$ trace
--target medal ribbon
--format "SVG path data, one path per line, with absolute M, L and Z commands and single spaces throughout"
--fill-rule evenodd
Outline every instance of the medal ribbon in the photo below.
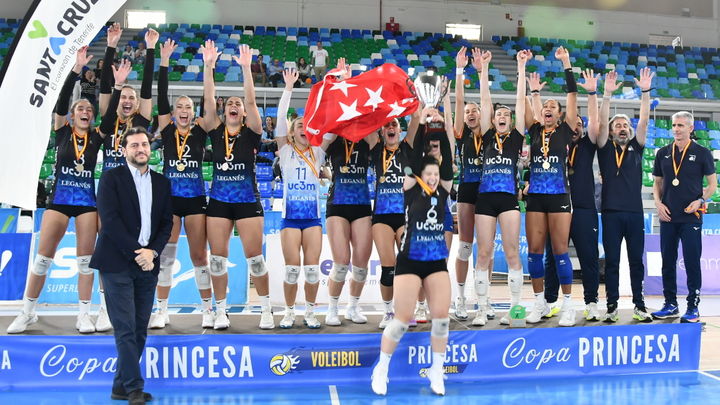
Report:
M 511 132 L 501 133 L 496 132 L 495 135 L 496 144 L 498 145 L 499 154 L 502 155 L 503 153 L 503 149 L 504 143 L 508 138 L 509 133 Z
M 543 127 L 542 134 L 542 142 L 543 144 L 542 151 L 546 161 L 547 161 L 549 150 L 549 146 L 552 135 L 555 133 L 556 128 L 553 128 L 552 131 L 548 131 L 544 128 Z
M 387 147 L 383 149 L 383 168 L 382 175 L 384 175 L 388 168 L 395 154 L 398 149 L 398 146 L 393 149 L 388 149 Z M 389 158 L 386 158 L 386 156 L 388 151 L 392 152 L 391 153 Z
M 190 129 L 186 134 L 181 134 L 177 128 L 176 127 L 175 134 L 176 147 L 177 155 L 177 159 L 179 160 L 183 160 L 183 153 L 187 144 L 189 138 L 191 134 L 191 133 Z M 181 135 L 183 138 L 182 146 L 180 143 L 180 139 Z
M 295 151 L 307 164 L 311 169 L 315 176 L 319 179 L 319 174 L 316 168 L 316 159 L 312 147 L 308 146 L 305 151 L 300 151 L 293 143 L 293 147 Z M 309 159 L 305 155 L 306 150 L 309 151 Z
M 620 168 L 622 164 L 627 148 L 625 147 L 621 147 L 623 153 L 619 154 L 618 155 L 617 149 L 617 145 L 614 140 L 613 142 L 612 140 L 614 148 L 617 171 L 619 173 Z
M 687 150 L 689 146 L 692 141 L 689 141 L 683 149 L 680 162 L 679 164 L 676 163 L 675 156 L 675 143 L 673 143 L 672 152 L 672 157 L 673 169 L 675 174 L 675 178 L 677 179 L 679 171 L 684 160 Z
M 574 162 L 576 154 L 578 148 L 578 144 L 574 144 L 573 148 L 570 155 L 569 164 L 571 168 L 574 167 Z
M 239 131 L 234 134 L 230 134 L 226 125 L 224 129 L 225 153 L 226 151 L 225 156 L 226 161 L 229 161 L 233 151 L 235 142 L 237 139 L 237 135 L 241 132 Z M 233 139 L 231 143 L 229 139 L 232 135 Z
M 114 132 L 114 151 L 116 151 L 117 152 L 120 145 L 121 137 L 122 139 L 122 135 L 118 132 L 120 124 L 127 124 L 125 128 L 125 132 L 131 125 L 132 117 L 131 117 L 126 121 L 121 121 L 119 117 L 116 120 Z
M 473 140 L 475 148 L 476 153 L 476 157 L 479 157 L 480 151 L 482 147 L 482 136 L 478 137 L 473 135 Z
M 83 155 L 88 145 L 87 138 L 87 134 L 80 135 L 76 132 L 74 127 L 72 131 L 73 139 L 73 143 L 74 151 L 76 158 L 78 162 Z M 81 150 L 78 149 L 78 141 L 81 137 L 83 141 L 83 145 Z
M 428 196 L 434 195 L 435 191 L 432 190 L 429 185 L 422 180 L 419 176 L 415 175 L 415 177 L 417 182 Z
M 346 167 L 349 164 L 350 158 L 353 153 L 356 142 L 351 142 L 351 146 L 349 148 L 348 146 L 348 142 L 344 138 L 343 142 L 345 149 L 345 163 Z

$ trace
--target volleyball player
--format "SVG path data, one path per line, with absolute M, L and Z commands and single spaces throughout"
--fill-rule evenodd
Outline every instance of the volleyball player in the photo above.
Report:
M 211 251 L 210 272 L 216 303 L 214 329 L 224 329 L 230 326 L 227 315 L 226 292 L 228 285 L 227 264 L 229 240 L 234 225 L 241 239 L 248 269 L 261 301 L 261 318 L 259 328 L 271 330 L 274 326 L 269 296 L 269 275 L 262 252 L 264 225 L 264 216 L 255 179 L 255 159 L 260 146 L 262 122 L 255 99 L 255 91 L 250 66 L 252 59 L 251 49 L 246 45 L 239 45 L 239 56 L 232 56 L 242 68 L 243 77 L 244 101 L 236 95 L 226 98 L 223 121 L 217 116 L 213 70 L 219 54 L 213 41 L 209 40 L 201 47 L 205 66 L 204 73 L 204 115 L 201 124 L 212 140 L 214 170 L 207 211 L 207 236 Z
M 285 314 L 279 325 L 282 328 L 291 328 L 295 321 L 294 305 L 296 300 L 301 264 L 300 254 L 302 249 L 302 268 L 304 272 L 306 305 L 304 323 L 310 330 L 322 327 L 314 312 L 320 277 L 319 261 L 322 245 L 322 229 L 320 213 L 320 171 L 325 159 L 325 151 L 323 147 L 311 146 L 304 132 L 302 117 L 292 120 L 288 129 L 288 111 L 293 87 L 298 78 L 298 72 L 294 70 L 284 70 L 283 75 L 285 86 L 278 108 L 275 138 L 278 144 L 279 162 L 282 171 L 283 185 L 283 216 L 280 236 L 285 263 L 284 292 L 286 305 Z
M 368 321 L 358 304 L 368 273 L 368 262 L 372 247 L 371 220 L 371 210 L 367 174 L 369 165 L 370 151 L 377 142 L 377 135 L 371 135 L 356 143 L 339 136 L 335 140 L 333 135 L 325 134 L 326 140 L 334 140 L 326 150 L 332 169 L 332 183 L 327 201 L 326 224 L 334 265 L 330 275 L 328 288 L 330 300 L 325 325 L 336 326 L 342 325 L 338 315 L 338 302 L 348 272 L 352 264 L 352 276 L 349 289 L 350 297 L 345 314 L 345 319 L 362 325 Z M 338 68 L 348 73 L 344 76 L 349 78 L 349 71 L 346 66 L 344 58 L 338 58 Z
M 518 160 L 525 141 L 525 64 L 533 56 L 529 51 L 521 50 L 517 55 L 518 77 L 516 99 L 516 119 L 513 127 L 512 112 L 507 106 L 497 106 L 493 112 L 488 76 L 489 64 L 492 58 L 490 51 L 481 52 L 474 48 L 473 53 L 474 61 L 482 62 L 481 77 L 481 98 L 480 125 L 483 136 L 483 172 L 475 207 L 475 230 L 478 240 L 478 256 L 474 276 L 479 309 L 471 324 L 478 326 L 486 325 L 487 318 L 489 279 L 489 263 L 494 251 L 496 227 L 499 222 L 502 238 L 503 248 L 508 268 L 508 282 L 511 292 L 511 307 L 519 304 L 523 282 L 523 272 L 519 254 L 520 212 L 517 198 L 518 188 L 518 175 L 517 170 Z M 505 315 L 501 320 L 501 324 L 509 324 L 509 318 Z
M 387 394 L 388 373 L 391 357 L 402 337 L 406 333 L 418 292 L 423 287 L 428 298 L 432 319 L 431 340 L 433 364 L 426 372 L 432 392 L 438 395 L 445 395 L 444 376 L 444 364 L 449 333 L 449 321 L 448 314 L 451 297 L 450 279 L 447 270 L 448 251 L 444 238 L 444 225 L 445 205 L 452 186 L 452 155 L 447 138 L 444 133 L 439 139 L 441 143 L 442 164 L 431 156 L 422 156 L 422 148 L 413 148 L 412 169 L 408 168 L 403 187 L 404 192 L 406 227 L 397 261 L 395 279 L 395 316 L 385 329 L 381 341 L 381 354 L 371 376 L 371 387 L 377 395 Z M 418 136 L 428 136 L 422 124 Z
M 570 62 L 569 53 L 562 46 L 555 51 L 555 58 L 563 62 L 567 91 L 567 109 L 564 120 L 561 120 L 562 112 L 560 103 L 553 99 L 547 100 L 542 106 L 539 117 L 535 117 L 538 122 L 532 125 L 529 129 L 531 140 L 530 183 L 527 197 L 526 220 L 526 232 L 529 246 L 528 267 L 535 295 L 535 303 L 526 321 L 530 323 L 536 323 L 550 312 L 545 298 L 543 280 L 544 276 L 543 255 L 547 235 L 550 235 L 554 255 L 564 299 L 561 310 L 560 326 L 573 326 L 575 322 L 575 312 L 571 300 L 572 266 L 568 253 L 568 242 L 571 217 L 571 205 L 567 175 L 567 155 L 577 121 L 577 87 Z M 531 92 L 536 96 L 540 89 L 538 85 L 531 81 Z
M 7 333 L 21 333 L 38 320 L 35 308 L 58 245 L 65 234 L 70 218 L 75 218 L 79 305 L 79 313 L 75 326 L 80 333 L 94 333 L 98 329 L 89 315 L 94 275 L 89 265 L 94 248 L 98 225 L 96 204 L 94 173 L 98 152 L 102 143 L 101 135 L 93 125 L 95 115 L 92 104 L 86 99 L 77 100 L 70 109 L 70 123 L 67 119 L 68 107 L 75 81 L 92 57 L 87 54 L 87 47 L 82 47 L 77 51 L 75 64 L 61 89 L 55 109 L 53 127 L 56 134 L 57 159 L 55 167 L 55 177 L 50 204 L 42 217 L 38 253 L 31 268 L 24 294 L 22 311 L 8 327 Z M 122 64 L 115 72 L 115 78 L 124 80 L 130 70 L 130 64 Z M 111 121 L 103 119 L 102 125 L 105 130 Z
M 181 96 L 176 99 L 172 111 L 168 98 L 168 69 L 170 56 L 178 46 L 170 38 L 160 47 L 161 58 L 158 79 L 158 127 L 162 137 L 164 162 L 163 173 L 170 180 L 172 192 L 173 226 L 170 238 L 160 256 L 160 267 L 157 286 L 157 309 L 149 321 L 149 328 L 164 328 L 169 321 L 168 308 L 168 299 L 173 279 L 173 270 L 177 253 L 177 244 L 183 224 L 186 232 L 190 255 L 194 270 L 195 283 L 199 291 L 202 303 L 202 328 L 214 328 L 214 315 L 212 311 L 212 291 L 207 256 L 206 218 L 205 214 L 206 204 L 205 185 L 202 170 L 207 134 L 199 125 L 194 125 L 195 117 L 194 103 L 188 96 Z

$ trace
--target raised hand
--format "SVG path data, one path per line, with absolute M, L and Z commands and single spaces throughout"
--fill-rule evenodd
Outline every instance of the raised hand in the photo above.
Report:
M 541 91 L 546 84 L 546 82 L 541 82 L 540 76 L 539 73 L 535 72 L 530 72 L 527 80 L 530 91 Z
M 123 31 L 119 23 L 115 23 L 107 29 L 107 43 L 109 47 L 116 48 L 121 37 Z
M 640 70 L 640 79 L 634 78 L 636 84 L 642 91 L 646 91 L 650 89 L 652 84 L 652 80 L 656 74 L 648 67 L 646 67 Z
M 206 68 L 214 68 L 218 57 L 218 51 L 213 40 L 206 40 L 204 44 L 200 46 L 199 51 L 203 56 L 204 64 Z
M 161 59 L 164 61 L 169 61 L 170 57 L 175 50 L 178 46 L 175 42 L 174 40 L 169 38 L 160 46 L 160 51 Z
M 145 34 L 145 40 L 147 47 L 147 49 L 154 49 L 159 39 L 159 33 L 155 30 L 151 28 L 150 27 Z
M 564 47 L 561 46 L 556 49 L 555 54 L 555 58 L 561 61 L 566 62 L 564 61 L 569 61 L 570 56 L 568 52 Z
M 617 72 L 613 70 L 609 72 L 605 75 L 604 87 L 604 91 L 605 95 L 612 95 L 620 86 L 620 82 L 617 82 Z
M 587 69 L 582 71 L 582 76 L 585 82 L 579 83 L 579 87 L 580 86 L 588 92 L 597 92 L 597 86 L 599 75 L 595 75 L 593 69 Z
M 248 44 L 240 44 L 239 47 L 239 56 L 232 56 L 236 63 L 243 67 L 250 67 L 252 60 L 252 51 Z
M 87 55 L 88 46 L 83 46 L 77 51 L 76 56 L 76 62 L 75 66 L 79 67 L 81 68 L 85 66 L 93 59 L 93 55 Z
M 283 72 L 283 77 L 285 84 L 285 90 L 292 90 L 293 87 L 295 83 L 298 79 L 299 75 L 298 71 L 295 69 L 285 69 Z
M 337 69 L 339 69 L 343 72 L 342 79 L 347 79 L 351 77 L 351 72 L 345 58 L 344 57 L 340 57 L 337 61 Z
M 517 53 L 516 58 L 519 66 L 522 65 L 524 66 L 531 57 L 532 59 L 532 53 L 528 50 L 522 50 Z
M 461 47 L 457 54 L 455 59 L 457 68 L 464 68 L 467 66 L 468 60 L 467 54 L 467 49 L 465 46 Z
M 128 76 L 132 69 L 132 65 L 129 60 L 123 59 L 118 68 L 113 65 L 112 67 L 115 80 L 116 86 L 125 83 Z

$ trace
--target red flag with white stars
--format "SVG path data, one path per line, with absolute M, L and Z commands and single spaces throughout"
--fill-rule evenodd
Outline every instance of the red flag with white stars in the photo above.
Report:
M 384 64 L 379 67 L 346 80 L 339 80 L 342 71 L 335 69 L 329 72 L 322 81 L 312 87 L 305 109 L 304 126 L 305 133 L 312 145 L 319 146 L 325 133 L 333 133 L 356 142 L 394 119 L 411 114 L 419 107 L 413 82 L 403 70 L 394 64 Z

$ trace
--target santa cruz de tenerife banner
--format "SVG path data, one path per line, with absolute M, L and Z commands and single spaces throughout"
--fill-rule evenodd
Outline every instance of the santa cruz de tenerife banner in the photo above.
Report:
M 701 324 L 674 324 L 645 325 L 458 331 L 451 332 L 446 352 L 445 372 L 449 381 L 504 380 L 544 377 L 562 378 L 595 375 L 610 375 L 695 370 L 699 367 Z M 187 387 L 235 385 L 240 383 L 326 385 L 330 380 L 334 384 L 356 384 L 360 381 L 369 385 L 371 370 L 379 355 L 380 334 L 225 335 L 221 334 L 198 335 L 151 335 L 141 360 L 141 367 L 148 387 Z M 111 383 L 117 362 L 113 336 L 0 336 L 0 390 L 24 388 L 52 388 L 76 385 L 108 387 Z M 407 334 L 392 359 L 389 378 L 393 381 L 420 382 L 433 358 L 427 332 Z
M 51 115 L 61 87 L 74 65 L 77 51 L 89 43 L 119 8 L 124 4 L 126 0 L 34 0 L 27 13 L 11 47 L 0 75 L 0 121 L 4 126 L 0 141 L 0 201 L 25 208 L 36 208 L 37 180 L 51 130 Z

